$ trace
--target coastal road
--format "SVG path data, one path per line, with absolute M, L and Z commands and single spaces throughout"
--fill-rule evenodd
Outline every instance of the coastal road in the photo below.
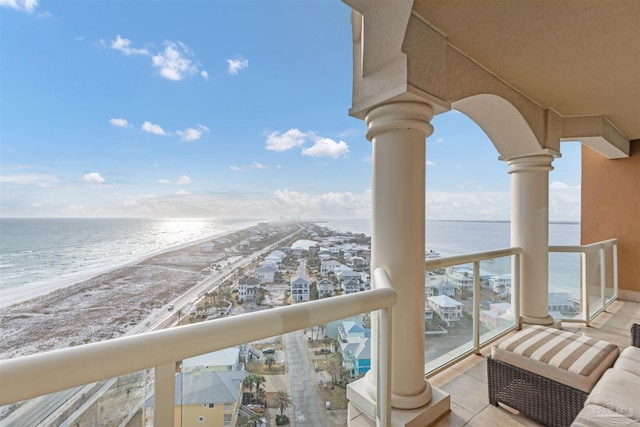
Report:
M 296 331 L 288 334 L 284 335 L 284 347 L 287 353 L 288 373 L 290 377 L 291 385 L 291 394 L 295 419 L 295 426 L 330 426 L 334 423 L 328 416 L 321 397 L 317 391 L 318 380 L 312 366 L 311 358 L 306 344 L 307 340 L 302 331 Z
M 5 427 L 16 427 L 37 426 L 53 412 L 64 404 L 78 392 L 82 387 L 71 389 L 35 398 L 27 403 L 34 403 L 30 405 L 26 404 L 20 407 L 6 418 L 0 422 L 0 426 Z

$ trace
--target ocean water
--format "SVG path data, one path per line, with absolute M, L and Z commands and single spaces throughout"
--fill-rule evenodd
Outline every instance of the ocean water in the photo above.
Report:
M 0 290 L 71 278 L 78 275 L 101 271 L 136 260 L 161 250 L 187 242 L 255 225 L 258 220 L 221 220 L 175 219 L 158 220 L 142 219 L 98 219 L 0 218 Z

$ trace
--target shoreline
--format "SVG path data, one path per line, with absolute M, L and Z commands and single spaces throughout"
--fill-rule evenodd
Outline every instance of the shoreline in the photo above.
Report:
M 248 229 L 257 225 L 257 223 L 232 230 L 217 233 L 164 248 L 155 250 L 139 256 L 131 260 L 103 268 L 96 269 L 89 272 L 79 273 L 69 277 L 34 282 L 22 285 L 0 290 L 0 310 L 17 304 L 24 303 L 37 298 L 45 296 L 49 294 L 96 278 L 102 275 L 108 274 L 120 269 L 138 265 L 153 257 L 174 251 L 201 244 L 210 240 L 217 239 L 236 232 Z

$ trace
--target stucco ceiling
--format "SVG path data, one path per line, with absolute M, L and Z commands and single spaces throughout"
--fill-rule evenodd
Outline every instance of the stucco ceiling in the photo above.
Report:
M 640 139 L 640 0 L 627 0 L 416 0 L 412 11 L 446 36 L 450 44 L 528 97 L 542 106 L 551 108 L 564 116 L 605 115 L 629 140 Z

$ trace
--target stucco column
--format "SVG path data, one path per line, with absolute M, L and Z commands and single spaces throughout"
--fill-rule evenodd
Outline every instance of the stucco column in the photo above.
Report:
M 426 137 L 434 131 L 430 123 L 434 111 L 429 105 L 417 102 L 397 102 L 376 107 L 368 113 L 365 119 L 368 126 L 367 137 L 372 143 L 372 170 L 372 251 L 371 272 L 380 267 L 386 270 L 398 295 L 398 302 L 393 311 L 392 324 L 392 407 L 402 409 L 414 409 L 425 405 L 431 400 L 431 387 L 424 377 L 425 352 L 424 308 L 425 186 Z M 375 367 L 366 378 L 375 383 Z M 372 335 L 377 335 L 375 328 Z
M 511 245 L 522 247 L 523 251 L 520 268 L 520 310 L 522 323 L 530 324 L 549 325 L 553 323 L 553 319 L 548 312 L 548 244 L 549 172 L 554 168 L 550 165 L 555 157 L 550 153 L 544 153 L 529 156 L 507 159 L 512 187 Z

